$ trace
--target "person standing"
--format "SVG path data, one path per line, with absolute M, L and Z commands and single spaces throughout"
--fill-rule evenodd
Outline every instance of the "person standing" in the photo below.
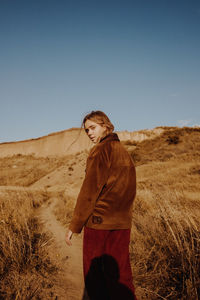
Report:
M 134 164 L 129 154 L 120 142 L 118 136 L 114 131 L 114 127 L 107 115 L 101 111 L 93 111 L 84 117 L 82 124 L 88 137 L 95 145 L 91 150 L 87 159 L 85 179 L 84 180 L 78 196 L 72 219 L 66 234 L 66 244 L 71 245 L 71 239 L 74 233 L 80 233 L 84 227 L 83 248 L 83 266 L 85 286 L 89 299 L 94 300 L 136 300 L 129 256 L 130 233 L 131 227 L 133 203 L 136 193 L 136 173 Z

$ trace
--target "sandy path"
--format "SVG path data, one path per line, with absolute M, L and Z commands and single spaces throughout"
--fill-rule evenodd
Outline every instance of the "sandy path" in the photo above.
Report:
M 51 258 L 56 260 L 61 266 L 63 270 L 63 288 L 66 292 L 66 297 L 58 298 L 64 300 L 82 300 L 83 296 L 84 288 L 82 268 L 82 235 L 73 236 L 72 241 L 72 246 L 68 246 L 65 241 L 65 236 L 66 230 L 62 224 L 58 221 L 57 221 L 53 212 L 53 208 L 56 203 L 57 199 L 55 198 L 51 198 L 52 203 L 49 205 L 44 203 L 38 211 L 40 219 L 44 225 L 44 230 L 48 232 L 49 231 L 53 236 L 53 244 L 51 250 L 49 254 Z

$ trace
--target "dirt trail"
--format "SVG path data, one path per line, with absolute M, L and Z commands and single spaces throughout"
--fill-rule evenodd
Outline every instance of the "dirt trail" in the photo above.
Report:
M 49 205 L 44 203 L 38 211 L 39 213 L 39 217 L 44 225 L 44 230 L 51 233 L 53 237 L 53 244 L 51 250 L 49 254 L 51 258 L 56 260 L 62 268 L 63 272 L 63 288 L 66 292 L 66 297 L 58 298 L 60 300 L 80 300 L 83 298 L 84 288 L 82 268 L 82 235 L 73 236 L 72 241 L 72 246 L 68 246 L 65 241 L 65 236 L 66 230 L 62 224 L 57 220 L 53 212 L 54 205 L 56 204 L 57 198 L 51 198 L 52 203 Z

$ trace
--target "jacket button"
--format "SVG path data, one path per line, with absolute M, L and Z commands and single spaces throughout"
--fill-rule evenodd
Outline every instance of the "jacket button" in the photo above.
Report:
M 101 224 L 103 221 L 101 217 L 99 216 L 92 216 L 92 223 L 97 224 Z

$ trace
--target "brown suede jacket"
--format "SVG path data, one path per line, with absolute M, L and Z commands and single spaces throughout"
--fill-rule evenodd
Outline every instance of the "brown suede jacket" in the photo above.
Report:
M 86 169 L 86 175 L 79 193 L 71 222 L 69 228 L 74 233 L 80 233 L 84 225 L 85 226 L 90 228 L 111 230 L 118 229 L 126 229 L 131 228 L 132 210 L 132 206 L 136 191 L 136 174 L 134 165 L 131 157 L 120 142 L 116 133 L 111 133 L 105 137 L 96 145 L 92 148 L 87 160 Z

